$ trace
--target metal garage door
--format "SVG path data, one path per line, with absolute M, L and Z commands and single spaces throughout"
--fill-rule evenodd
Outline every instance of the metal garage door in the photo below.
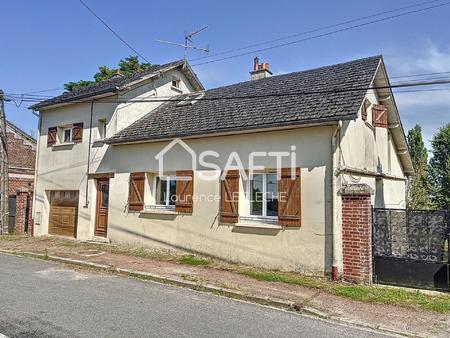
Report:
M 78 198 L 79 196 L 78 191 L 50 191 L 50 211 L 49 234 L 72 237 L 76 237 L 77 222 L 78 214 Z

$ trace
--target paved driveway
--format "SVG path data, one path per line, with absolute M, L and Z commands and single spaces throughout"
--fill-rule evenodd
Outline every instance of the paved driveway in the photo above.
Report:
M 5 335 L 9 337 L 295 337 L 383 337 L 376 333 L 270 308 L 197 292 L 191 290 L 123 277 L 73 271 L 59 264 L 0 254 L 0 336 Z

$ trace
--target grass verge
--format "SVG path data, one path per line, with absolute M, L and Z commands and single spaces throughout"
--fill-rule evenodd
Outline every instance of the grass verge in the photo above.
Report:
M 0 235 L 0 241 L 14 241 L 19 240 L 24 238 L 23 236 L 11 235 Z
M 298 285 L 310 288 L 324 289 L 329 285 L 322 279 L 318 278 L 295 275 L 289 274 L 284 274 L 276 272 L 267 272 L 261 271 L 248 270 L 240 272 L 240 273 L 249 277 L 255 279 L 259 281 L 274 282 L 282 282 L 284 283 Z
M 338 283 L 331 283 L 319 278 L 301 276 L 276 272 L 269 272 L 248 270 L 240 273 L 256 280 L 268 282 L 280 282 L 290 284 L 299 285 L 310 288 L 322 289 L 338 296 L 358 301 L 369 302 L 373 303 L 395 305 L 430 310 L 441 313 L 450 313 L 450 295 L 429 295 L 419 291 L 411 291 L 397 288 L 393 288 L 381 286 L 374 286 L 350 284 Z
M 185 255 L 178 259 L 178 262 L 182 264 L 190 265 L 195 266 L 205 266 L 210 264 L 211 262 L 210 260 L 202 258 L 200 258 L 190 255 Z

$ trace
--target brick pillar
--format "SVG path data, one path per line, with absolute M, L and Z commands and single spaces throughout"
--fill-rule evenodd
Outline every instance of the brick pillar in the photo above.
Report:
M 372 263 L 372 230 L 371 195 L 373 191 L 367 184 L 355 184 L 346 186 L 340 191 L 342 199 L 342 228 L 343 258 L 343 278 L 347 281 L 362 283 L 371 283 L 373 274 Z
M 28 222 L 28 228 L 30 228 L 31 208 L 30 198 L 30 194 L 28 190 L 24 189 L 18 189 L 16 196 L 16 211 L 15 224 L 14 233 L 20 235 L 25 233 L 26 222 Z

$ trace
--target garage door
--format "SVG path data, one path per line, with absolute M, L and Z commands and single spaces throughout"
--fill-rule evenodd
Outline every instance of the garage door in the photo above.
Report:
M 73 237 L 76 237 L 77 222 L 78 214 L 78 198 L 79 196 L 78 191 L 50 191 L 50 211 L 49 234 Z

